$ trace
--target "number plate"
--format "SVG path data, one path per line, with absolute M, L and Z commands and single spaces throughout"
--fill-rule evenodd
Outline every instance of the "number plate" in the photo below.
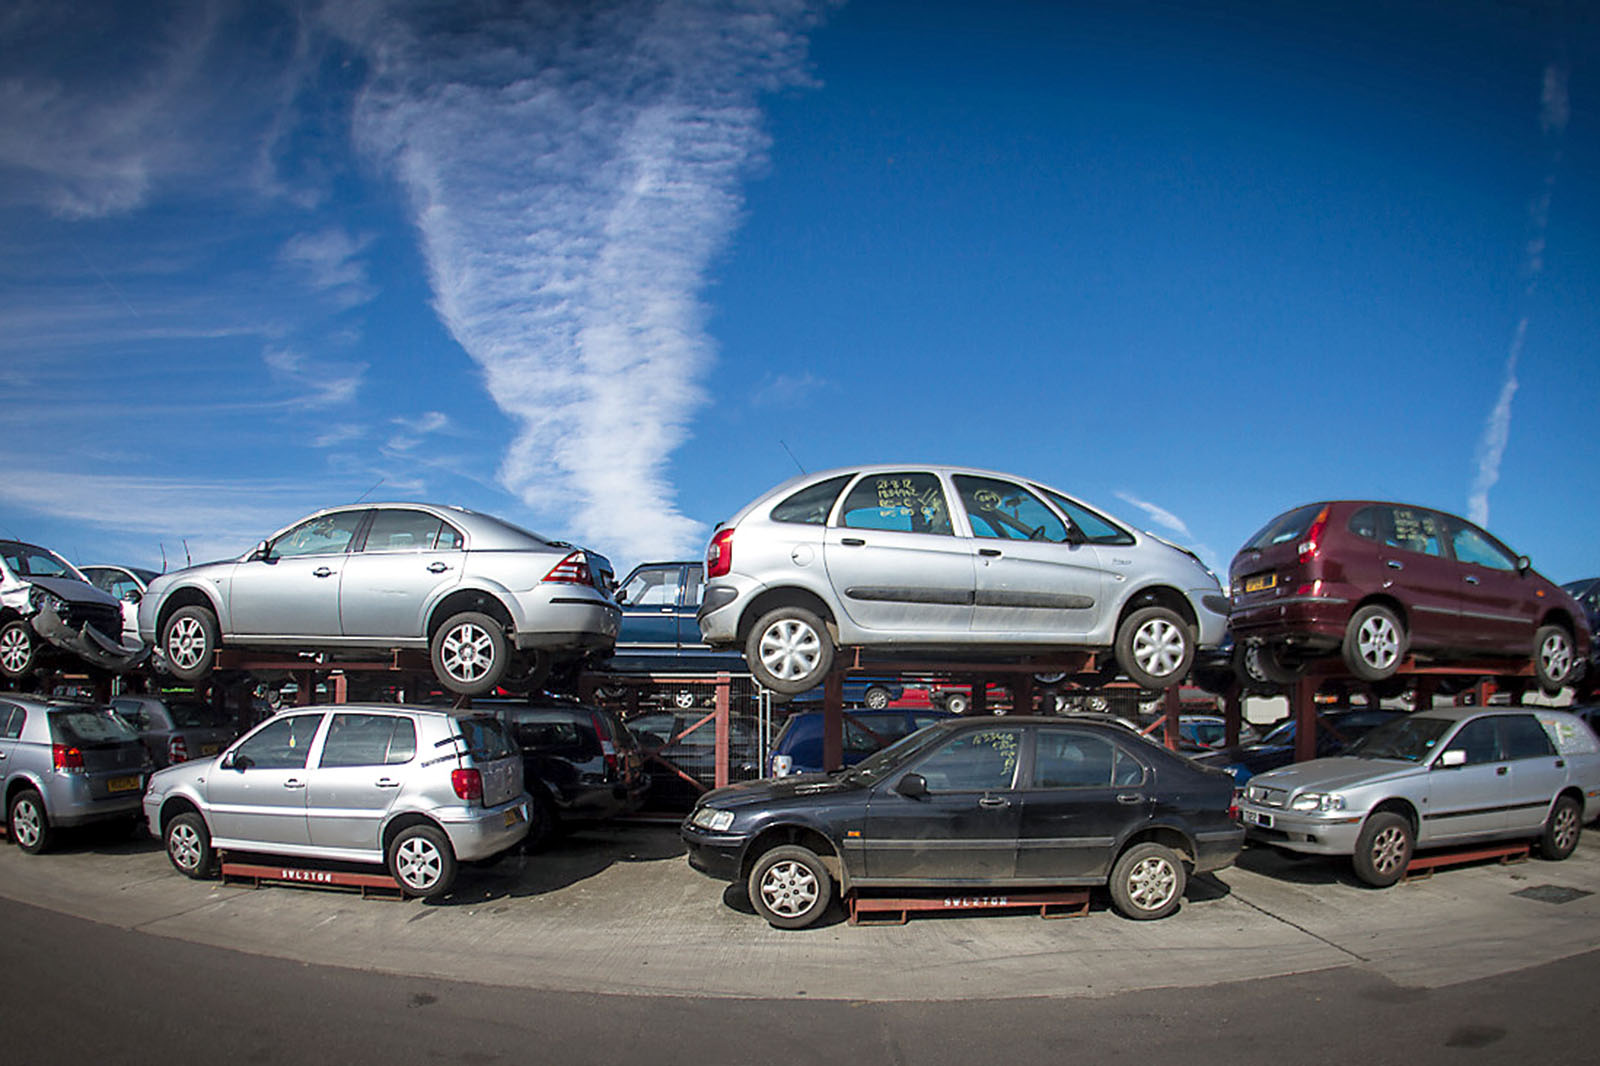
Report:
M 111 778 L 107 783 L 108 792 L 121 792 L 141 789 L 142 782 L 138 775 Z
M 1244 585 L 1244 592 L 1249 593 L 1267 590 L 1275 587 L 1277 583 L 1277 573 L 1257 574 L 1246 579 Z
M 1266 828 L 1271 828 L 1273 824 L 1273 815 L 1248 810 L 1241 811 L 1244 823 Z
M 200 754 L 203 756 L 211 756 L 216 754 L 220 747 L 218 744 L 205 744 L 200 746 Z
M 504 812 L 504 825 L 508 827 L 515 825 L 523 820 L 523 814 L 520 806 Z

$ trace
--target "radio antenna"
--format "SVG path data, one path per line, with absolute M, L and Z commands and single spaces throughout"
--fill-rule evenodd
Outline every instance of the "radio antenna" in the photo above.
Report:
M 781 438 L 779 442 L 789 456 L 795 463 L 803 475 L 807 473 L 807 471 L 786 443 Z
M 379 487 L 387 478 L 381 476 L 377 481 L 352 502 L 358 503 L 365 499 L 371 493 Z

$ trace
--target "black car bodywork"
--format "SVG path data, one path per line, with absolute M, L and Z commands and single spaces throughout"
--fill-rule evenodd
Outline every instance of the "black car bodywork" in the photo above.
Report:
M 1232 819 L 1233 780 L 1221 771 L 1205 768 L 1116 726 L 1054 718 L 1009 717 L 1003 720 L 953 720 L 920 730 L 843 773 L 800 775 L 733 786 L 708 793 L 681 827 L 691 866 L 715 878 L 749 884 L 752 905 L 775 926 L 798 927 L 816 919 L 817 913 L 794 914 L 770 907 L 771 876 L 762 881 L 774 853 L 802 868 L 815 856 L 824 906 L 836 880 L 843 892 L 876 888 L 1007 888 L 1110 885 L 1118 910 L 1134 918 L 1159 918 L 1176 908 L 1186 873 L 1211 871 L 1231 864 L 1243 843 L 1243 831 Z M 1128 878 L 1147 856 L 1155 856 L 1178 883 L 1154 907 L 1124 906 Z

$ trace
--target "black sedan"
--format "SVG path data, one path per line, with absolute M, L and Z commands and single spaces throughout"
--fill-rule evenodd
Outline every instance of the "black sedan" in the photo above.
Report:
M 1108 885 L 1116 909 L 1131 919 L 1155 919 L 1177 910 L 1190 872 L 1212 871 L 1233 863 L 1244 837 L 1231 812 L 1233 781 L 1224 771 L 1204 768 L 1116 726 L 1059 718 L 1007 718 L 1002 721 L 957 719 L 919 730 L 846 771 L 744 783 L 706 793 L 681 828 L 691 866 L 715 878 L 746 883 L 753 908 L 777 928 L 801 928 L 814 922 L 830 904 L 835 890 L 929 888 L 993 889 Z

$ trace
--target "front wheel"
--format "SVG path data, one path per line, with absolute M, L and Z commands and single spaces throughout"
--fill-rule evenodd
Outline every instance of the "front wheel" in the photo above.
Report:
M 505 675 L 509 665 L 509 650 L 504 628 L 496 620 L 482 613 L 469 611 L 453 615 L 437 630 L 430 644 L 431 660 L 436 677 L 448 689 L 462 695 L 481 695 L 493 690 Z
M 763 854 L 753 867 L 747 881 L 748 896 L 756 912 L 776 928 L 797 929 L 813 924 L 831 902 L 833 887 L 831 875 L 819 857 L 809 849 L 794 844 L 775 848 Z
M 178 609 L 170 615 L 162 628 L 159 645 L 171 675 L 181 681 L 192 683 L 205 679 L 212 671 L 219 642 L 219 628 L 216 616 L 208 608 L 197 605 L 189 605 Z
M 20 792 L 12 802 L 9 812 L 9 832 L 12 840 L 26 853 L 37 854 L 47 849 L 52 835 L 42 798 L 38 792 L 30 789 Z
M 10 680 L 20 680 L 32 673 L 37 657 L 37 646 L 29 623 L 20 619 L 13 619 L 0 628 L 0 673 Z
M 1358 838 L 1352 862 L 1355 872 L 1360 879 L 1370 885 L 1381 888 L 1392 886 L 1404 876 L 1414 848 L 1414 834 L 1409 821 L 1403 816 L 1390 812 L 1379 812 L 1368 818 Z
M 1555 695 L 1571 680 L 1576 659 L 1573 653 L 1572 639 L 1564 628 L 1554 625 L 1546 625 L 1538 630 L 1535 639 L 1534 667 L 1539 685 L 1546 694 Z
M 1166 917 L 1178 909 L 1186 884 L 1187 873 L 1179 855 L 1168 847 L 1151 841 L 1132 846 L 1120 856 L 1112 870 L 1109 886 L 1114 905 L 1123 916 L 1135 920 L 1152 920 Z
M 176 816 L 168 824 L 164 836 L 166 850 L 171 863 L 179 872 L 192 879 L 204 879 L 211 875 L 214 855 L 208 830 L 201 816 L 191 811 Z
M 944 710 L 953 715 L 965 715 L 970 707 L 970 699 L 965 693 L 952 693 L 944 697 L 943 702 Z
M 1407 645 L 1407 637 L 1399 617 L 1389 608 L 1379 604 L 1370 604 L 1355 612 L 1348 623 L 1341 650 L 1346 667 L 1355 678 L 1368 682 L 1387 680 L 1395 674 L 1405 656 Z
M 1552 861 L 1565 860 L 1576 850 L 1581 832 L 1581 806 L 1571 795 L 1558 798 L 1548 818 L 1538 843 L 1539 857 Z
M 807 691 L 822 683 L 831 669 L 834 656 L 832 638 L 824 623 L 815 613 L 800 607 L 781 607 L 766 613 L 754 625 L 746 642 L 745 657 L 752 674 L 765 687 L 780 695 L 793 696 Z
M 1194 659 L 1195 647 L 1190 627 L 1177 613 L 1165 607 L 1151 606 L 1134 611 L 1123 622 L 1116 635 L 1114 650 L 1116 660 L 1123 673 L 1142 688 L 1164 689 L 1180 683 L 1188 673 Z
M 886 709 L 891 701 L 891 694 L 888 689 L 878 686 L 870 686 L 865 690 L 862 701 L 865 707 L 875 710 Z
M 443 832 L 433 826 L 420 824 L 408 827 L 397 834 L 387 850 L 387 868 L 406 894 L 426 899 L 434 899 L 448 892 L 456 876 L 457 862 L 448 839 Z

